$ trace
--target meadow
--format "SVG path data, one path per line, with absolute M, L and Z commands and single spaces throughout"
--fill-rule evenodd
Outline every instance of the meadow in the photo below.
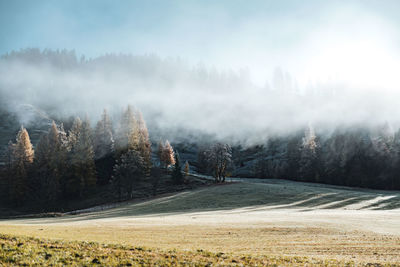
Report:
M 370 190 L 275 180 L 246 180 L 167 195 L 150 200 L 126 202 L 110 208 L 99 208 L 73 215 L 65 214 L 57 217 L 27 218 L 17 218 L 0 221 L 0 228 L 2 248 L 1 262 L 6 265 L 43 263 L 47 264 L 108 265 L 125 265 L 220 266 L 261 266 L 265 265 L 292 266 L 351 266 L 355 265 L 396 266 L 400 264 L 400 192 Z

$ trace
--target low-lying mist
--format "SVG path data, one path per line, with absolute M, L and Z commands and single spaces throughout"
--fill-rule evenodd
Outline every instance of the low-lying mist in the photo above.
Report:
M 220 70 L 199 64 L 193 65 L 179 58 L 161 58 L 155 55 L 132 56 L 111 54 L 87 60 L 83 57 L 78 59 L 73 51 L 56 51 L 32 49 L 27 49 L 2 56 L 0 62 L 0 93 L 2 105 L 10 111 L 17 112 L 21 124 L 30 124 L 29 117 L 20 110 L 20 105 L 29 104 L 54 117 L 87 116 L 94 122 L 99 119 L 101 112 L 105 108 L 112 114 L 118 114 L 128 103 L 141 110 L 150 128 L 161 133 L 184 132 L 207 134 L 219 139 L 232 141 L 255 142 L 265 140 L 269 135 L 291 133 L 311 124 L 320 131 L 328 131 L 338 126 L 357 126 L 370 127 L 386 123 L 397 129 L 400 119 L 398 104 L 399 91 L 380 88 L 358 88 L 337 82 L 329 82 L 309 85 L 302 88 L 298 86 L 294 77 L 279 68 L 275 70 L 272 81 L 266 81 L 266 86 L 258 86 L 250 80 L 249 70 Z

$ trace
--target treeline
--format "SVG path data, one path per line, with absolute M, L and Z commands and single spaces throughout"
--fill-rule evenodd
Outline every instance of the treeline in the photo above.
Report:
M 53 121 L 48 132 L 43 134 L 35 147 L 31 143 L 28 131 L 22 127 L 17 135 L 16 141 L 8 143 L 7 160 L 2 172 L 2 181 L 3 191 L 10 205 L 22 206 L 26 203 L 33 204 L 41 204 L 45 207 L 56 207 L 60 201 L 83 198 L 90 194 L 100 185 L 112 184 L 112 190 L 117 194 L 119 199 L 132 198 L 134 189 L 140 182 L 154 183 L 151 177 L 159 166 L 153 166 L 151 144 L 147 127 L 141 113 L 128 106 L 121 116 L 115 128 L 106 110 L 93 130 L 88 119 L 75 118 L 70 129 L 66 131 L 62 123 L 58 125 Z M 167 140 L 159 149 L 160 156 L 159 160 L 165 168 L 174 168 L 178 170 L 173 177 L 175 183 L 184 183 L 178 152 L 177 154 Z
M 254 169 L 254 176 L 262 178 L 280 178 L 301 181 L 313 182 L 380 189 L 400 189 L 400 131 L 393 133 L 387 124 L 379 129 L 353 128 L 337 128 L 330 136 L 316 134 L 311 126 L 302 133 L 298 133 L 288 137 L 281 137 L 271 138 L 265 147 L 261 148 Z

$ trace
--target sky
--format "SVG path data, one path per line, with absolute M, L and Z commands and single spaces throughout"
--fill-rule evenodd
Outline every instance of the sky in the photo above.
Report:
M 21 125 L 30 119 L 20 107 L 30 105 L 43 110 L 50 106 L 63 116 L 89 116 L 95 122 L 105 107 L 116 114 L 129 103 L 142 111 L 147 122 L 163 132 L 183 129 L 215 135 L 222 139 L 250 140 L 249 133 L 253 133 L 257 142 L 264 140 L 269 133 L 283 134 L 301 129 L 308 125 L 329 131 L 338 126 L 379 126 L 388 123 L 396 130 L 400 127 L 400 27 L 400 0 L 345 0 L 319 1 L 315 0 L 249 1 L 230 0 L 174 1 L 149 0 L 145 1 L 77 0 L 60 0 L 10 1 L 0 0 L 0 55 L 26 48 L 74 50 L 78 57 L 98 58 L 67 70 L 56 65 L 42 65 L 27 53 L 23 54 L 21 61 L 0 60 L 0 100 L 6 99 L 10 109 L 19 114 Z M 110 53 L 123 55 L 118 61 L 102 56 Z M 64 60 L 60 53 L 58 60 L 62 66 Z
M 159 1 L 64 0 L 56 1 L 44 0 L 28 1 L 16 0 L 10 1 L 0 0 L 0 54 L 29 47 L 57 49 L 74 49 L 77 53 L 91 58 L 109 53 L 154 54 L 164 57 L 179 57 L 193 64 L 201 63 L 213 67 L 236 70 L 243 69 L 249 70 L 252 79 L 256 84 L 263 85 L 271 76 L 278 66 L 294 76 L 301 88 L 310 83 L 324 82 L 331 80 L 348 83 L 355 87 L 359 86 L 384 87 L 394 91 L 400 83 L 397 72 L 400 68 L 400 1 L 379 0 L 349 1 L 318 1 L 314 0 L 302 1 L 289 0 L 283 1 L 245 1 L 233 0 L 211 1 Z

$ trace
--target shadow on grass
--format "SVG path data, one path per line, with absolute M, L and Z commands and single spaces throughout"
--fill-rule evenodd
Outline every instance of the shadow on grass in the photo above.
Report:
M 270 183 L 263 181 L 262 183 L 252 182 L 233 183 L 221 186 L 216 186 L 178 193 L 171 196 L 163 197 L 138 203 L 128 203 L 124 204 L 119 207 L 107 210 L 46 220 L 48 223 L 55 222 L 89 220 L 107 218 L 113 218 L 135 216 L 158 216 L 191 212 L 216 211 L 238 212 L 247 211 L 289 209 L 299 209 L 304 211 L 308 211 L 316 209 L 340 209 L 357 210 L 364 209 L 383 210 L 400 209 L 400 192 L 390 192 L 369 190 L 360 190 L 356 189 L 308 186 L 304 183 L 289 182 L 281 183 Z M 35 218 L 29 222 L 35 224 Z M 41 224 L 44 219 L 40 219 Z

